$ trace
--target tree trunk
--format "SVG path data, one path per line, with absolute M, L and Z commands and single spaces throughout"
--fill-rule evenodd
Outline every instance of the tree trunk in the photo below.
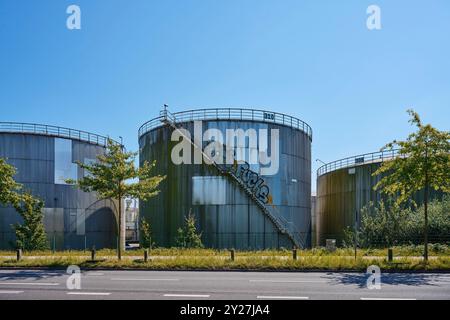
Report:
M 119 196 L 119 200 L 118 209 L 119 213 L 118 214 L 118 239 L 117 248 L 118 260 L 121 260 L 122 258 L 122 211 L 121 196 Z
M 426 183 L 424 191 L 424 221 L 424 259 L 427 263 L 428 259 L 428 195 L 429 191 L 428 182 L 428 177 L 426 174 Z
M 429 186 L 428 157 L 428 148 L 426 148 L 425 151 L 425 178 L 424 199 L 424 261 L 428 263 L 428 202 Z

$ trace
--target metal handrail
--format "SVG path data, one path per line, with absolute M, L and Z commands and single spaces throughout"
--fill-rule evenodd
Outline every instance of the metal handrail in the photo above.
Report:
M 212 109 L 198 109 L 172 113 L 177 123 L 188 122 L 198 120 L 229 120 L 250 121 L 254 121 L 272 123 L 291 127 L 302 131 L 307 134 L 310 140 L 312 141 L 312 128 L 305 122 L 297 118 L 277 112 L 253 109 L 231 108 L 214 108 Z M 138 134 L 139 138 L 146 133 L 163 125 L 164 115 L 160 113 L 160 116 L 144 123 L 139 129 Z M 166 111 L 162 111 L 163 114 Z
M 55 126 L 49 125 L 30 123 L 8 122 L 0 122 L 0 133 L 25 133 L 34 134 L 73 139 L 83 141 L 102 146 L 107 146 L 108 137 L 102 136 L 84 131 L 74 129 Z M 113 139 L 112 142 L 117 143 Z
M 329 172 L 337 170 L 343 168 L 355 166 L 372 162 L 378 162 L 386 160 L 392 159 L 400 155 L 398 149 L 393 149 L 391 150 L 387 150 L 376 152 L 363 154 L 345 158 L 334 161 L 326 164 L 318 168 L 317 172 L 317 176 L 320 176 Z

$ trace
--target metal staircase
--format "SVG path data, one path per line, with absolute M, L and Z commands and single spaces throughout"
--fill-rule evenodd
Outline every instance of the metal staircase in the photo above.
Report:
M 269 220 L 274 224 L 281 234 L 286 235 L 294 245 L 296 248 L 303 248 L 305 245 L 305 240 L 295 231 L 295 227 L 293 223 L 285 219 L 280 215 L 275 216 L 260 199 L 257 198 L 249 187 L 248 187 L 237 177 L 236 173 L 225 169 L 219 164 L 214 161 L 211 157 L 204 152 L 203 149 L 188 137 L 180 130 L 182 126 L 178 124 L 174 115 L 172 114 L 166 108 L 160 112 L 161 118 L 161 122 L 172 127 L 173 129 L 178 131 L 180 135 L 190 143 L 195 148 L 199 150 L 202 154 L 217 170 L 221 175 L 225 175 L 235 182 L 260 209 Z

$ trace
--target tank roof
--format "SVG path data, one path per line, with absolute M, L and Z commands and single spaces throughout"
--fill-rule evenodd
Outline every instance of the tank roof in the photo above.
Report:
M 395 158 L 399 155 L 398 149 L 391 149 L 393 150 L 388 150 L 370 153 L 362 154 L 341 159 L 330 162 L 318 168 L 317 173 L 317 177 L 322 175 L 339 169 L 372 163 L 376 163 Z
M 199 109 L 170 113 L 176 123 L 180 123 L 200 120 L 211 121 L 224 120 L 247 121 L 263 122 L 287 126 L 296 129 L 303 131 L 309 138 L 312 142 L 312 128 L 305 122 L 297 118 L 291 116 L 276 112 L 254 109 L 230 108 L 211 108 L 207 109 Z M 164 124 L 165 114 L 166 110 L 160 111 L 160 116 L 146 122 L 139 128 L 138 135 L 139 137 L 152 130 L 163 126 Z
M 106 146 L 108 139 L 108 137 L 103 136 L 79 130 L 49 125 L 31 123 L 9 122 L 0 122 L 0 133 L 19 133 L 41 135 L 64 138 L 82 141 L 102 146 Z M 116 143 L 113 139 L 112 141 Z

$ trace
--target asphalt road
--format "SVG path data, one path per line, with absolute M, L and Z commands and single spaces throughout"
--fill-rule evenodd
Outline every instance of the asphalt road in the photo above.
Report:
M 202 272 L 150 271 L 81 271 L 80 278 L 81 288 L 68 290 L 67 281 L 70 275 L 64 271 L 28 270 L 2 270 L 0 272 L 0 300 L 13 299 L 121 299 L 194 299 L 235 300 L 244 299 L 248 300 L 281 299 L 315 300 L 320 299 L 372 299 L 376 300 L 389 299 L 441 299 L 450 300 L 450 274 L 410 274 L 406 273 L 396 274 L 381 274 L 381 289 L 368 289 L 366 283 L 368 275 L 361 273 L 304 273 L 262 272 Z

